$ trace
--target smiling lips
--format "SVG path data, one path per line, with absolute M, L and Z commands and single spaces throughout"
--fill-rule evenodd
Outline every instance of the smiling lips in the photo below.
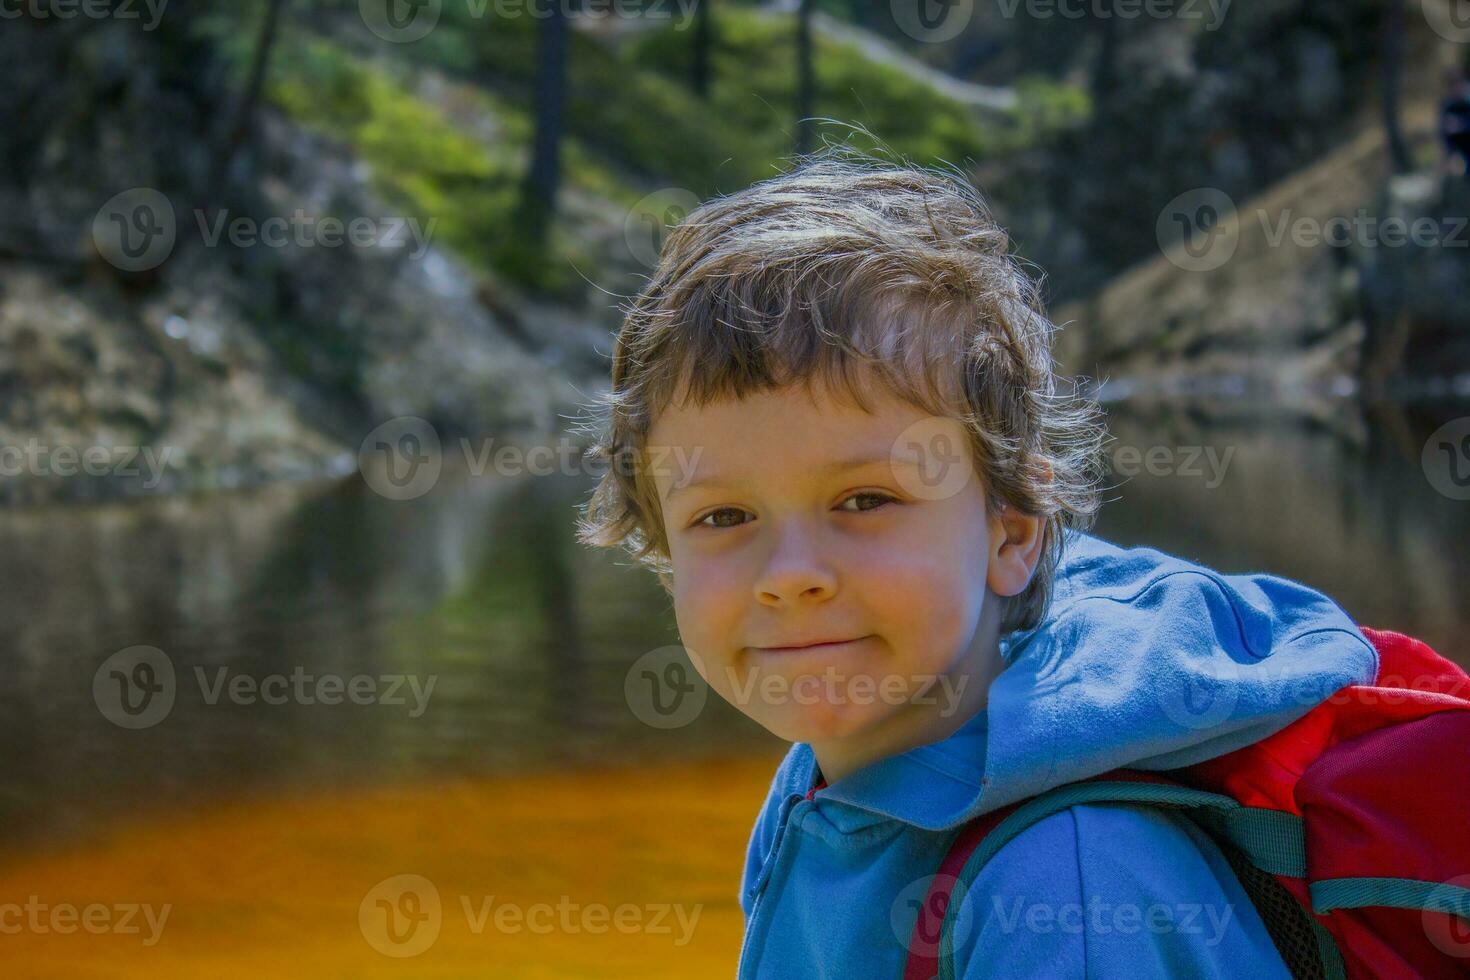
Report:
M 865 635 L 856 638 L 831 640 L 816 640 L 776 646 L 758 646 L 753 648 L 762 652 L 779 653 L 791 653 L 807 651 L 815 652 L 827 649 L 834 649 L 856 643 L 867 638 Z

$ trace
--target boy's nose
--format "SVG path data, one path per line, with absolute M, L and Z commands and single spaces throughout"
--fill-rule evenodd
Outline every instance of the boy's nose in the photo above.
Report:
M 837 592 L 837 577 L 834 569 L 811 544 L 809 539 L 798 533 L 788 533 L 783 536 L 754 583 L 754 591 L 758 601 L 769 606 L 821 602 L 832 597 Z
M 788 579 L 775 583 L 758 588 L 757 593 L 759 600 L 766 605 L 777 606 L 802 602 L 819 602 L 830 598 L 834 591 L 831 585 L 824 582 L 815 582 L 808 585 L 792 579 Z

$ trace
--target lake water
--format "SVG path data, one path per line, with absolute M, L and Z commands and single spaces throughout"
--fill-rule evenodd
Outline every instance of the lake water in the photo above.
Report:
M 666 731 L 631 712 L 623 685 L 635 659 L 678 641 L 668 601 L 651 576 L 621 555 L 585 550 L 572 537 L 573 510 L 591 486 L 587 477 L 473 477 L 450 469 L 424 497 L 397 502 L 374 493 L 360 479 L 127 503 L 26 508 L 0 512 L 4 691 L 0 769 L 0 896 L 43 891 L 57 901 L 152 895 L 177 907 L 164 940 L 146 949 L 130 938 L 23 934 L 3 940 L 26 975 L 249 975 L 249 970 L 302 975 L 728 976 L 739 944 L 739 911 L 734 902 L 744 839 L 782 745 L 713 697 L 689 725 Z M 1331 593 L 1358 622 L 1416 633 L 1462 664 L 1470 664 L 1470 503 L 1442 490 L 1445 475 L 1423 465 L 1426 439 L 1469 406 L 1382 409 L 1365 419 L 1346 401 L 1314 415 L 1253 403 L 1204 409 L 1111 405 L 1113 487 L 1096 532 L 1120 543 L 1153 545 L 1229 571 L 1271 570 Z M 493 949 L 462 923 L 421 959 L 401 961 L 374 952 L 354 917 L 365 894 L 390 875 L 429 872 L 445 891 L 520 894 L 522 903 L 570 894 L 610 904 L 635 896 L 701 904 L 707 913 L 693 943 L 650 948 L 609 935 L 501 936 Z M 173 704 L 158 718 L 118 713 L 124 679 L 155 682 L 171 671 Z

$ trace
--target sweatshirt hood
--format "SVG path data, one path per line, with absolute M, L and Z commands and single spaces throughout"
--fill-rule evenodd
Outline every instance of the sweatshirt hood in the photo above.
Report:
M 889 818 L 934 831 L 954 828 L 977 816 L 1061 785 L 1123 767 L 1160 771 L 1185 766 L 1233 751 L 1278 731 L 1348 684 L 1369 683 L 1379 670 L 1376 650 L 1335 602 L 1300 584 L 1268 575 L 1224 575 L 1152 549 L 1121 549 L 1091 535 L 1069 533 L 1047 615 L 1039 627 L 1007 636 L 1000 646 L 1006 666 L 991 685 L 987 707 L 946 739 L 876 762 L 835 782 L 816 797 L 823 816 L 848 833 Z M 810 745 L 794 744 L 774 782 L 788 794 L 805 795 L 816 780 L 816 763 Z

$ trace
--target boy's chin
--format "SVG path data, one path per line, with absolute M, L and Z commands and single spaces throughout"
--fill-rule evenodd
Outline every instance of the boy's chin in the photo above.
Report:
M 895 710 L 892 706 L 880 704 L 812 704 L 795 706 L 755 719 L 775 735 L 789 742 L 819 743 L 852 737 L 872 728 Z

